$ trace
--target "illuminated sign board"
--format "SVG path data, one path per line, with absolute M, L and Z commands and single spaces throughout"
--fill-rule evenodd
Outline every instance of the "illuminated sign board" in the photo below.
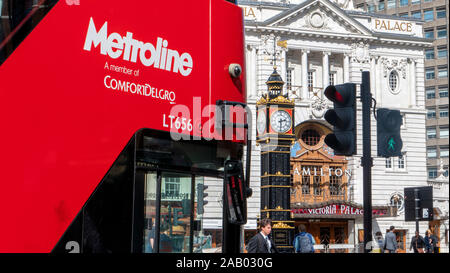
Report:
M 345 216 L 362 217 L 364 212 L 363 209 L 349 205 L 345 204 L 341 204 L 337 203 L 338 204 L 332 204 L 318 207 L 314 208 L 295 208 L 290 211 L 294 214 L 294 217 L 309 216 Z M 387 209 L 372 209 L 372 215 L 377 216 L 389 216 L 391 212 Z

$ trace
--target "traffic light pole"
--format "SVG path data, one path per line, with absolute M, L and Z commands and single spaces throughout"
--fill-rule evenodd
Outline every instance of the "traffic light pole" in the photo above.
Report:
M 362 118 L 363 140 L 363 156 L 361 159 L 361 165 L 363 168 L 363 199 L 364 221 L 364 252 L 368 252 L 371 250 L 366 248 L 369 242 L 373 241 L 372 236 L 372 197 L 371 174 L 373 163 L 373 159 L 371 155 L 371 116 L 372 95 L 370 91 L 370 72 L 364 70 L 362 73 L 361 95 L 362 109 Z
M 416 231 L 419 232 L 419 224 L 420 214 L 419 216 L 420 210 L 420 203 L 419 190 L 417 187 L 415 190 L 414 188 L 414 193 L 415 215 Z

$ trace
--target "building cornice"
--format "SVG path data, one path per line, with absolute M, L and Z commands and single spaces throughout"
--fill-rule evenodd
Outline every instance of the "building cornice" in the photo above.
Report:
M 312 38 L 324 38 L 322 39 L 332 38 L 336 40 L 342 40 L 365 41 L 369 41 L 369 43 L 375 43 L 386 44 L 399 45 L 414 46 L 433 47 L 432 40 L 428 39 L 408 36 L 392 35 L 386 35 L 374 34 L 374 36 L 363 35 L 359 34 L 340 34 L 329 32 L 318 32 L 305 30 L 295 29 L 283 27 L 277 27 L 246 25 L 245 28 L 246 31 L 251 31 L 263 33 L 273 33 L 303 37 Z
M 261 26 L 255 25 L 245 25 L 245 30 L 251 31 L 255 31 L 272 33 L 288 34 L 292 34 L 296 36 L 308 37 L 319 38 L 335 38 L 338 40 L 374 40 L 375 38 L 367 35 L 357 34 L 345 34 L 339 33 L 339 34 L 332 32 L 319 32 L 304 30 L 288 28 L 288 27 Z

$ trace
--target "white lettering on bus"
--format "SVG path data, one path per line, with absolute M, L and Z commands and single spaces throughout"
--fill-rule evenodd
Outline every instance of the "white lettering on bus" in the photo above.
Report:
M 100 45 L 100 54 L 107 55 L 111 58 L 116 59 L 122 56 L 123 60 L 136 62 L 138 57 L 144 66 L 150 66 L 175 73 L 179 73 L 184 76 L 188 76 L 192 72 L 193 66 L 192 56 L 188 53 L 179 54 L 177 50 L 167 49 L 168 41 L 158 36 L 155 49 L 154 45 L 148 42 L 146 43 L 133 39 L 133 33 L 129 32 L 123 37 L 117 33 L 111 33 L 108 37 L 107 30 L 107 26 L 108 22 L 105 22 L 101 28 L 97 31 L 93 18 L 91 17 L 83 49 L 87 51 L 91 51 L 92 45 L 96 48 Z
M 138 84 L 126 81 L 118 80 L 113 78 L 112 79 L 110 75 L 106 75 L 104 79 L 104 86 L 109 89 L 116 90 L 124 92 L 129 92 L 133 94 L 156 98 L 156 99 L 165 100 L 172 102 L 175 102 L 176 96 L 175 92 L 166 90 L 161 88 L 160 89 L 153 87 L 148 84 Z

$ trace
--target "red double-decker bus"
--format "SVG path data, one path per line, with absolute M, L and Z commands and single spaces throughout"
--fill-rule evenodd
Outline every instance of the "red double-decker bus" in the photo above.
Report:
M 1 151 L 0 166 L 2 175 L 0 179 L 0 252 L 71 252 L 94 253 L 129 252 L 197 252 L 196 237 L 202 232 L 203 192 L 205 178 L 224 178 L 223 252 L 239 252 L 239 226 L 245 221 L 245 200 L 248 188 L 242 173 L 243 138 L 241 129 L 228 115 L 228 107 L 239 105 L 245 111 L 244 39 L 242 10 L 234 4 L 223 0 L 182 1 L 64 0 L 0 0 L 0 116 L 2 131 L 0 138 Z M 231 125 L 233 132 L 227 139 L 222 131 Z

